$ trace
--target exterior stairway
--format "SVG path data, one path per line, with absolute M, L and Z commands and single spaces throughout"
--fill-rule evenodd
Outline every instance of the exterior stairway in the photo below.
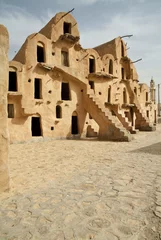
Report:
M 83 91 L 83 97 L 85 110 L 90 114 L 95 121 L 96 121 L 100 128 L 99 131 L 99 136 L 98 136 L 100 140 L 104 140 L 121 141 L 129 141 L 132 139 L 131 135 L 123 126 L 116 116 L 113 116 L 110 110 L 105 108 L 94 95 L 92 90 L 89 85 L 87 85 L 87 89 Z
M 133 134 L 136 133 L 134 126 L 132 126 L 132 124 L 125 115 L 124 112 L 120 111 L 117 107 L 117 110 L 114 110 L 115 114 L 117 117 L 121 122 L 124 127 Z
M 90 125 L 87 127 L 87 132 L 86 137 L 97 137 L 98 135 L 94 128 Z
M 82 75 L 81 79 L 77 72 L 68 68 L 56 67 L 55 66 L 53 70 L 59 71 L 61 75 L 62 73 L 64 77 L 69 77 L 75 81 L 79 82 L 79 83 L 83 90 L 82 95 L 84 103 L 84 107 L 85 109 L 97 123 L 99 126 L 99 130 L 98 137 L 100 140 L 117 141 L 131 141 L 132 137 L 129 131 L 124 128 L 122 124 L 116 116 L 113 116 L 110 110 L 105 108 L 94 95 L 93 91 L 90 87 L 87 80 Z
M 142 109 L 140 104 L 138 100 L 136 95 L 133 90 L 131 81 L 133 80 L 125 80 L 124 83 L 126 83 L 127 89 L 129 92 L 130 97 L 131 95 L 131 101 L 135 104 L 134 109 L 136 115 L 135 128 L 140 130 L 141 131 L 152 131 L 156 129 L 146 116 L 143 110 Z

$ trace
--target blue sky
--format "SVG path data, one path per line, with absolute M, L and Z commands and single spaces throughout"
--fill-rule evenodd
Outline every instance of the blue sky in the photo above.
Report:
M 0 0 L 0 24 L 4 24 L 8 29 L 10 36 L 10 60 L 19 49 L 25 40 L 27 36 L 34 32 L 38 32 L 56 13 L 62 11 L 66 12 L 74 8 L 73 16 L 76 18 L 79 27 L 81 39 L 81 43 L 84 48 L 91 48 L 108 41 L 118 36 L 122 36 L 128 34 L 133 34 L 133 37 L 129 39 L 124 39 L 130 48 L 128 52 L 129 57 L 134 61 L 140 58 L 144 59 L 135 65 L 139 75 L 140 82 L 145 82 L 149 84 L 152 75 L 157 84 L 161 82 L 161 0 L 82 0 L 30 0 L 26 1 L 18 0 Z

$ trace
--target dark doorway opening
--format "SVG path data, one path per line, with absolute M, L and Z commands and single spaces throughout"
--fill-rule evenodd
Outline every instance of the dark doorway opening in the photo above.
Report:
M 37 62 L 45 62 L 44 48 L 45 47 L 39 46 L 37 46 Z
M 113 62 L 110 58 L 109 65 L 109 74 L 113 74 Z
M 67 51 L 61 51 L 61 57 L 62 65 L 65 66 L 69 67 L 69 55 Z
M 64 100 L 71 100 L 70 97 L 70 92 L 69 83 L 62 82 L 61 95 L 61 99 Z
M 31 129 L 32 131 L 32 136 L 42 136 L 41 130 L 41 126 L 40 117 L 32 117 Z
M 90 58 L 89 59 L 89 72 L 91 73 L 95 72 L 95 59 L 96 58 L 92 57 Z
M 157 113 L 155 109 L 154 111 L 154 121 L 155 125 L 157 121 Z
M 124 45 L 122 41 L 121 42 L 121 56 L 124 57 L 125 55 L 124 49 Z
M 42 86 L 41 79 L 35 78 L 34 85 L 34 98 L 37 99 L 41 99 L 42 97 L 41 91 L 42 89 L 42 88 L 41 84 Z
M 94 81 L 89 81 L 90 88 L 94 90 Z
M 121 68 L 121 74 L 123 81 L 125 77 L 124 68 Z
M 123 90 L 123 103 L 125 103 L 126 105 L 127 101 L 127 95 L 125 87 Z
M 71 23 L 64 22 L 64 34 L 67 33 L 71 34 Z
M 14 118 L 14 104 L 8 104 L 8 118 Z
M 8 91 L 15 91 L 13 92 L 17 91 L 17 73 L 15 72 L 11 72 L 10 70 L 9 74 L 9 78 Z
M 137 96 L 137 88 L 135 86 L 134 91 L 134 92 Z
M 130 113 L 132 126 L 134 126 L 134 115 L 133 108 L 130 108 Z
M 108 93 L 107 102 L 110 103 L 111 101 L 111 87 L 108 88 Z
M 57 105 L 56 108 L 56 118 L 62 118 L 62 110 L 61 106 Z
M 75 135 L 79 133 L 78 128 L 78 117 L 76 116 L 72 116 L 72 134 Z

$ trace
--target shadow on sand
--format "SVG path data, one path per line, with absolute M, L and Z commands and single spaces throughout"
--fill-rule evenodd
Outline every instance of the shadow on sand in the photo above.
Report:
M 161 142 L 158 142 L 158 143 L 150 145 L 149 146 L 138 149 L 137 149 L 131 152 L 137 153 L 140 152 L 141 153 L 142 152 L 143 153 L 147 153 L 155 155 L 161 155 Z

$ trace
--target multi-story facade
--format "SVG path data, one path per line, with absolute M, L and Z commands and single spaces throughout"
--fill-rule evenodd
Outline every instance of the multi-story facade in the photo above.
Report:
M 33 136 L 41 136 L 49 138 L 59 138 L 86 137 L 98 136 L 99 139 L 108 140 L 129 141 L 131 138 L 131 133 L 136 133 L 137 130 L 152 131 L 156 122 L 156 108 L 154 94 L 155 89 L 149 87 L 145 84 L 140 84 L 138 80 L 138 76 L 134 65 L 127 55 L 126 45 L 120 36 L 115 39 L 93 49 L 83 49 L 80 43 L 80 37 L 77 23 L 71 14 L 62 13 L 58 13 L 40 32 L 30 35 L 14 58 L 10 63 L 8 94 L 8 122 L 11 142 L 31 140 Z

